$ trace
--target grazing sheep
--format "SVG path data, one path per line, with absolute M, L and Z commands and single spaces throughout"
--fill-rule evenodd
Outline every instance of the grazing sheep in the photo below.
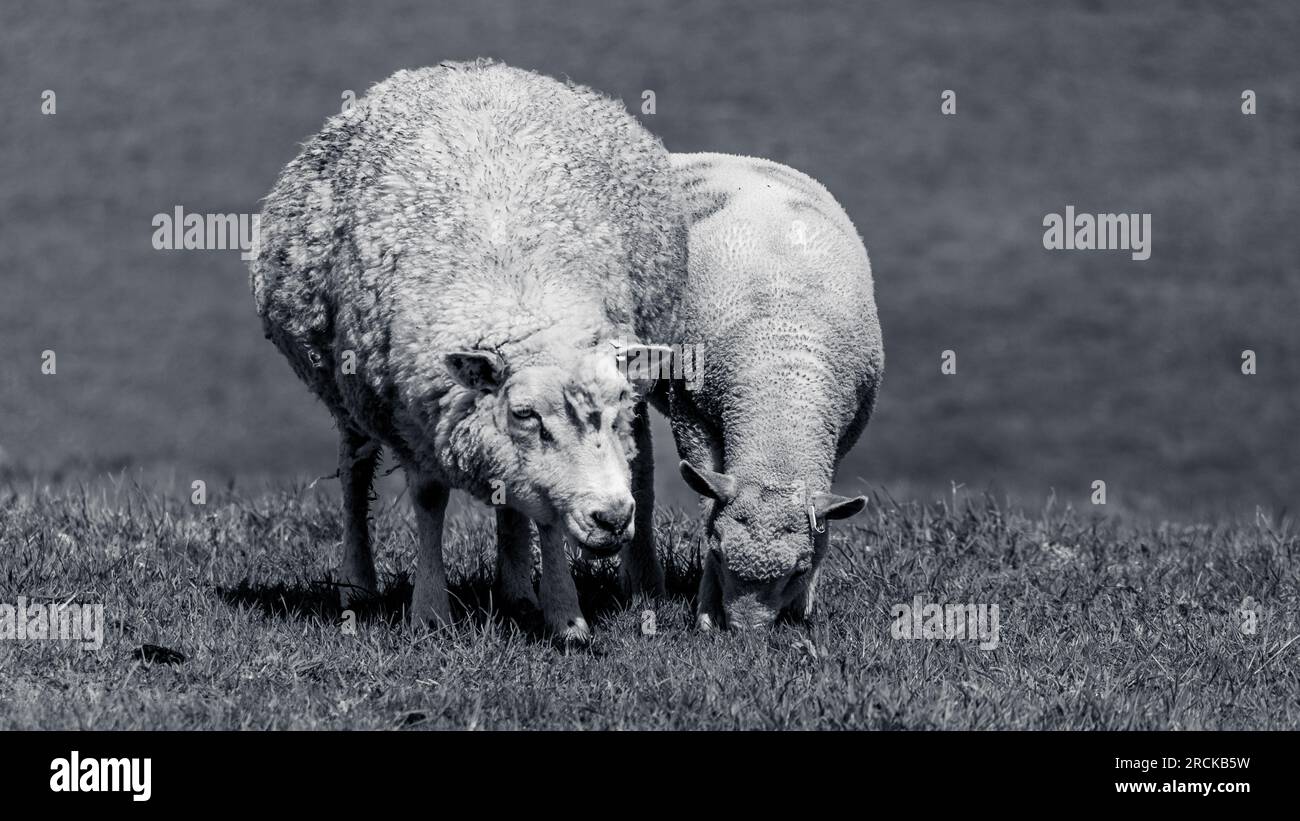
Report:
M 379 449 L 387 446 L 405 469 L 416 509 L 419 540 L 411 618 L 436 623 L 449 623 L 450 609 L 441 546 L 444 511 L 452 487 L 497 506 L 498 592 L 507 607 L 527 611 L 539 606 L 533 590 L 529 518 L 538 526 L 543 562 L 539 603 L 547 628 L 567 641 L 588 639 L 564 548 L 565 535 L 591 555 L 613 553 L 634 528 L 628 462 L 648 430 L 634 387 L 617 367 L 611 341 L 637 338 L 633 304 L 666 304 L 685 240 L 667 151 L 620 106 L 588 89 L 487 60 L 399 72 L 373 88 L 352 110 L 332 117 L 285 169 L 265 204 L 251 284 L 266 333 L 337 419 L 344 517 L 342 577 L 345 603 L 377 589 L 366 515 Z M 632 577 L 655 581 L 656 560 L 636 553 L 623 557 Z
M 655 327 L 646 338 L 704 344 L 701 384 L 693 392 L 677 381 L 654 397 L 659 406 L 666 392 L 684 478 L 692 488 L 712 501 L 707 534 L 709 544 L 699 596 L 698 626 L 754 627 L 769 624 L 782 612 L 802 618 L 812 611 L 817 574 L 827 548 L 826 520 L 851 516 L 865 507 L 865 497 L 847 498 L 830 493 L 835 468 L 868 423 L 883 370 L 883 350 L 867 253 L 853 224 L 825 187 L 798 171 L 763 159 L 716 154 L 673 155 L 689 214 L 688 271 L 675 324 Z

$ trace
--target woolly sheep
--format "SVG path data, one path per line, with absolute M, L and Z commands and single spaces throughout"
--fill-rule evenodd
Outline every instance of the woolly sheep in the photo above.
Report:
M 665 394 L 686 482 L 710 501 L 707 528 L 708 549 L 698 599 L 697 625 L 742 628 L 768 625 L 784 612 L 800 618 L 811 614 L 818 571 L 827 549 L 826 520 L 848 517 L 864 508 L 865 497 L 848 498 L 830 493 L 835 468 L 868 423 L 883 371 L 884 355 L 867 252 L 852 222 L 825 187 L 798 171 L 765 159 L 717 154 L 677 154 L 672 158 L 689 211 L 688 265 L 679 312 L 652 331 L 656 338 L 704 344 L 698 364 L 704 375 L 693 391 L 677 380 L 654 397 L 661 407 Z
M 497 507 L 497 591 L 507 608 L 528 612 L 540 606 L 547 630 L 568 641 L 588 639 L 564 548 L 565 535 L 589 554 L 604 555 L 624 544 L 633 528 L 628 459 L 650 457 L 644 402 L 616 363 L 611 341 L 638 337 L 633 305 L 669 305 L 684 238 L 667 152 L 620 105 L 584 88 L 486 60 L 396 73 L 373 88 L 353 109 L 330 118 L 284 170 L 265 204 L 251 284 L 266 333 L 338 421 L 344 520 L 342 576 L 345 603 L 377 590 L 366 512 L 379 450 L 386 446 L 404 468 L 415 504 L 419 538 L 411 618 L 437 624 L 451 621 L 441 541 L 449 489 L 458 487 Z M 624 577 L 653 593 L 662 582 L 651 542 L 643 535 L 624 554 Z M 538 527 L 542 552 L 540 604 L 533 585 L 529 519 Z

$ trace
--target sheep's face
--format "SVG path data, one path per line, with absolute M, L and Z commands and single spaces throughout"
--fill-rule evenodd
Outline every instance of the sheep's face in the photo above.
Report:
M 460 382 L 488 393 L 494 435 L 479 437 L 483 447 L 491 450 L 484 462 L 502 467 L 503 501 L 544 526 L 563 526 L 573 542 L 589 555 L 602 556 L 616 552 L 632 535 L 635 504 L 631 493 L 629 461 L 635 452 L 631 431 L 635 393 L 627 379 L 617 371 L 613 354 L 595 352 L 578 354 L 570 367 L 551 364 L 510 368 L 494 354 L 475 351 L 449 355 L 447 365 Z
M 730 629 L 746 629 L 770 626 L 781 614 L 802 620 L 812 608 L 817 571 L 827 547 L 826 521 L 854 515 L 865 507 L 866 497 L 850 498 L 827 493 L 807 494 L 800 486 L 774 487 L 736 480 L 733 476 L 700 469 L 682 461 L 681 472 L 692 488 L 714 501 L 706 535 L 708 543 L 700 601 L 701 626 L 710 627 L 716 619 Z

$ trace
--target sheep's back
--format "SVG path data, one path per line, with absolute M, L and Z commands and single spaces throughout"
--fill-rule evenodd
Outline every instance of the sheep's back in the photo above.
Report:
M 839 450 L 846 451 L 866 423 L 883 368 L 884 358 L 868 256 L 858 232 L 835 198 L 818 182 L 794 169 L 763 159 L 717 154 L 673 155 L 673 163 L 686 198 L 689 270 L 682 299 L 684 334 L 706 342 L 704 396 L 695 398 L 708 412 L 724 419 L 737 413 L 735 405 L 771 404 L 771 396 L 782 397 L 781 411 L 816 415 L 844 433 Z
M 572 323 L 575 338 L 607 328 L 630 328 L 637 289 L 664 278 L 685 241 L 673 232 L 677 215 L 666 151 L 621 106 L 585 88 L 489 61 L 399 72 L 373 88 L 353 109 L 330 118 L 282 173 L 264 208 L 260 248 L 252 268 L 252 288 L 265 327 L 303 378 L 330 404 L 367 400 L 402 401 L 392 392 L 413 383 L 423 397 L 447 387 L 440 353 L 481 343 L 506 349 L 559 322 Z M 334 357 L 345 348 L 357 353 L 361 385 L 338 385 Z

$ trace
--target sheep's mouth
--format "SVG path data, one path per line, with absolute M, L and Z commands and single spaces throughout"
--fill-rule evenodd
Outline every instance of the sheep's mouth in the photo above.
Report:
M 570 512 L 565 517 L 566 525 L 570 539 L 581 551 L 584 558 L 589 559 L 607 558 L 616 555 L 631 534 L 631 529 L 625 534 L 617 536 L 583 524 L 579 518 Z
M 622 545 L 616 545 L 612 547 L 597 547 L 595 548 L 584 545 L 581 548 L 582 557 L 587 560 L 591 560 L 611 558 L 619 554 Z

